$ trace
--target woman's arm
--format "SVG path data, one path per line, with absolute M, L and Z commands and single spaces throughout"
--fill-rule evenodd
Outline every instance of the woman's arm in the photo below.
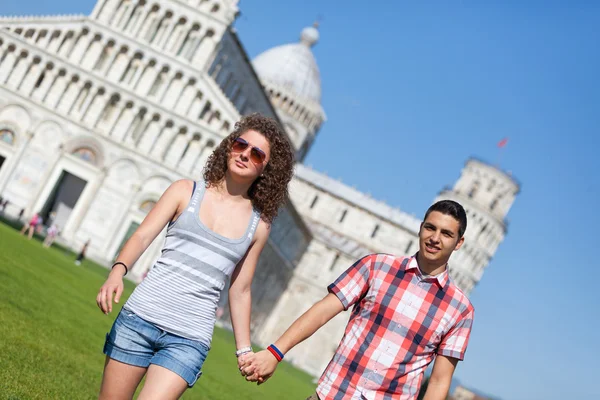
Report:
M 251 346 L 250 333 L 251 301 L 251 284 L 259 257 L 267 241 L 270 231 L 270 226 L 261 220 L 257 228 L 255 235 L 255 240 L 244 257 L 238 264 L 232 276 L 229 291 L 229 306 L 236 345 L 237 349 Z
M 127 241 L 118 256 L 115 262 L 123 262 L 130 270 L 133 265 L 167 224 L 181 213 L 189 200 L 193 186 L 193 182 L 189 180 L 179 180 L 170 185 L 131 237 Z M 112 311 L 112 296 L 116 292 L 115 302 L 118 303 L 123 290 L 123 283 L 122 279 L 126 271 L 122 265 L 117 265 L 111 271 L 107 280 L 98 293 L 96 301 L 100 309 L 106 314 Z

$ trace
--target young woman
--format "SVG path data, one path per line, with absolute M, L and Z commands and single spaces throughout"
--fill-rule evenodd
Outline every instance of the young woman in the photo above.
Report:
M 287 197 L 287 186 L 293 175 L 294 153 L 287 139 L 275 121 L 254 113 L 236 124 L 234 132 L 224 139 L 209 158 L 205 167 L 203 181 L 180 180 L 170 186 L 123 248 L 96 300 L 103 313 L 112 312 L 112 296 L 117 303 L 123 291 L 123 276 L 166 225 L 167 234 L 160 258 L 124 305 L 106 339 L 104 350 L 106 359 L 100 395 L 100 399 L 131 399 L 142 377 L 146 374 L 146 380 L 138 399 L 177 399 L 197 380 L 210 347 L 220 293 L 230 276 L 229 304 L 239 363 L 251 352 L 250 341 L 251 284 L 258 258 L 268 238 L 271 223 Z

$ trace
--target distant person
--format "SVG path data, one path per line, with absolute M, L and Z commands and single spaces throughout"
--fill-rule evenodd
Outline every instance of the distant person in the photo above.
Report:
M 56 211 L 51 211 L 48 217 L 47 225 L 50 226 L 54 224 L 56 216 Z
M 31 240 L 34 234 L 38 228 L 43 222 L 43 218 L 38 214 L 40 213 L 35 213 L 28 222 L 28 223 L 23 226 L 23 227 L 20 232 L 23 236 L 27 230 L 28 234 L 28 239 Z
M 55 239 L 59 232 L 58 226 L 56 224 L 52 224 L 47 230 L 46 237 L 44 241 L 43 246 L 47 248 L 51 247 Z
M 4 214 L 7 206 L 8 206 L 9 202 L 9 200 L 7 199 L 5 199 L 2 204 L 1 207 L 2 207 L 1 210 L 2 214 Z
M 85 255 L 90 243 L 90 240 L 87 240 L 82 248 L 75 261 L 75 264 L 79 266 L 84 259 L 85 257 Z
M 21 208 L 21 209 L 18 215 L 18 220 L 21 221 L 23 220 L 24 212 L 25 212 L 25 208 Z

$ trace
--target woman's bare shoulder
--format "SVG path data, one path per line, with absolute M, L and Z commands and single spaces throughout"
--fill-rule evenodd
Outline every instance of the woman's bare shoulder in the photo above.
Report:
M 178 202 L 187 204 L 190 198 L 193 193 L 194 187 L 194 181 L 187 179 L 179 179 L 181 180 L 174 181 L 169 187 L 165 193 L 166 194 L 168 193 L 170 198 L 177 199 Z

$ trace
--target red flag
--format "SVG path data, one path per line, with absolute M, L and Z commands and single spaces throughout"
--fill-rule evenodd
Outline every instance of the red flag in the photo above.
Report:
M 497 143 L 497 145 L 500 149 L 501 148 L 505 147 L 508 141 L 508 138 L 506 137 L 504 138 Z

